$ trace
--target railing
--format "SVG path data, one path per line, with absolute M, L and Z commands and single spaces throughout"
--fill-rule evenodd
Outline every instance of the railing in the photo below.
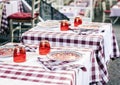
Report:
M 41 13 L 40 16 L 45 20 L 49 19 L 54 20 L 60 20 L 64 19 L 69 20 L 69 18 L 63 14 L 58 11 L 58 10 L 51 6 L 51 4 L 47 3 L 46 2 L 46 1 L 41 0 L 41 4 L 39 5 L 41 5 L 40 12 Z
M 58 10 L 51 6 L 51 4 L 46 2 L 45 0 L 41 0 L 40 7 L 40 17 L 44 20 L 49 20 L 47 19 L 52 20 L 63 20 L 64 19 L 69 20 L 69 18 L 63 14 L 58 11 Z M 24 0 L 30 5 L 31 5 L 31 0 Z

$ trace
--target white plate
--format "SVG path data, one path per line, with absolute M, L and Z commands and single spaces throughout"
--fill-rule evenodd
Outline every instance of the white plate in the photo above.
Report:
M 59 27 L 59 21 L 53 20 L 46 20 L 48 21 L 41 22 L 40 21 L 37 25 L 44 28 L 50 28 L 48 27 L 52 28 L 56 28 Z
M 98 29 L 102 26 L 101 25 L 95 24 L 82 24 L 84 25 L 79 25 L 79 28 L 84 29 Z
M 0 47 L 0 58 L 12 57 L 13 55 L 13 48 L 7 47 Z
M 80 59 L 82 56 L 83 55 L 78 52 L 69 50 L 70 51 L 66 50 L 62 50 L 60 51 L 54 51 L 49 54 L 48 53 L 48 58 L 52 59 L 53 60 L 66 61 L 74 61 Z

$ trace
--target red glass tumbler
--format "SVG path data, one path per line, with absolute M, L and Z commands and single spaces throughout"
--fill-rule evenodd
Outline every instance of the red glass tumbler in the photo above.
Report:
M 81 24 L 82 24 L 82 19 L 79 17 L 75 17 L 74 22 L 74 26 L 76 27 Z
M 69 30 L 69 24 L 67 20 L 62 20 L 61 23 L 60 27 L 61 31 L 65 31 Z
M 14 48 L 13 61 L 18 63 L 23 62 L 27 61 L 26 60 L 26 51 L 24 47 L 20 46 L 17 46 Z
M 45 55 L 49 53 L 50 51 L 50 44 L 48 40 L 41 40 L 39 46 L 39 54 L 41 55 Z

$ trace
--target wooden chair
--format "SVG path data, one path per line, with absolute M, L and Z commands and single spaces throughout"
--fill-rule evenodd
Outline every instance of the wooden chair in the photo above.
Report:
M 9 16 L 8 16 L 10 27 L 11 43 L 12 41 L 13 43 L 14 37 L 14 31 L 19 30 L 19 38 L 21 35 L 21 30 L 24 28 L 21 28 L 21 24 L 27 23 L 31 23 L 31 28 L 35 26 L 35 21 L 37 20 L 38 22 L 39 17 L 39 13 L 40 9 L 39 11 L 40 7 L 40 0 L 31 0 L 32 2 L 32 7 L 30 8 L 32 8 L 30 13 L 22 12 L 18 12 L 13 14 Z M 13 28 L 13 23 L 19 23 L 19 27 Z
M 102 23 L 103 22 L 107 21 L 105 20 L 110 20 L 111 23 L 111 20 L 109 16 L 111 12 L 109 7 L 109 9 L 107 9 L 106 4 L 106 2 L 104 0 L 102 3 L 103 13 Z

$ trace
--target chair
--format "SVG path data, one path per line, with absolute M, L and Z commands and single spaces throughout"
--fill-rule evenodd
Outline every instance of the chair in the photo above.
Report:
M 101 6 L 100 8 L 101 4 L 101 1 L 97 0 L 94 0 L 93 3 L 94 15 L 94 16 L 98 16 L 100 11 L 101 11 Z
M 31 0 L 32 2 L 31 12 L 27 13 L 28 12 L 18 12 L 13 14 L 9 16 L 8 16 L 10 27 L 11 43 L 12 41 L 13 43 L 14 37 L 14 32 L 17 30 L 19 30 L 19 39 L 21 35 L 21 30 L 24 28 L 21 28 L 21 25 L 25 23 L 31 23 L 31 27 L 34 27 L 35 25 L 35 21 L 37 20 L 38 22 L 39 17 L 39 13 L 40 9 L 39 11 L 40 7 L 40 0 Z M 13 28 L 13 23 L 19 23 L 19 27 Z
M 102 23 L 103 22 L 107 21 L 105 20 L 110 20 L 111 23 L 111 20 L 109 16 L 111 12 L 110 9 L 107 9 L 106 4 L 106 2 L 104 0 L 102 3 L 103 13 Z

